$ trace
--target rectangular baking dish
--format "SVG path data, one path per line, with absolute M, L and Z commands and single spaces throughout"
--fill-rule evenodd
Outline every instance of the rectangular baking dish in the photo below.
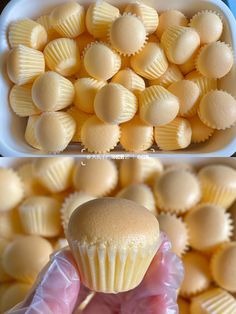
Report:
M 7 30 L 10 23 L 18 19 L 25 18 L 36 18 L 43 14 L 47 14 L 57 5 L 67 0 L 11 0 L 2 13 L 0 20 L 0 119 L 0 153 L 4 156 L 20 156 L 24 157 L 37 156 L 42 156 L 43 153 L 27 145 L 24 139 L 24 134 L 26 119 L 17 117 L 11 110 L 8 103 L 8 97 L 11 84 L 8 79 L 6 73 L 6 58 L 9 48 L 7 38 Z M 190 145 L 187 149 L 171 152 L 159 151 L 156 145 L 146 152 L 141 154 L 131 154 L 122 150 L 119 145 L 114 152 L 104 155 L 107 157 L 119 158 L 124 155 L 127 157 L 147 155 L 156 156 L 203 156 L 207 157 L 222 156 L 227 157 L 232 155 L 236 150 L 236 124 L 233 128 L 222 131 L 216 131 L 212 138 L 206 143 Z M 157 0 L 145 0 L 146 3 L 156 8 L 160 12 L 170 9 L 178 9 L 188 16 L 191 16 L 198 11 L 203 10 L 213 10 L 219 12 L 224 21 L 224 32 L 221 39 L 233 46 L 234 54 L 236 51 L 236 22 L 233 15 L 228 7 L 220 0 Z M 230 73 L 220 81 L 219 88 L 227 91 L 236 97 L 236 70 L 235 65 Z M 86 152 L 80 144 L 70 144 L 68 147 L 61 155 L 71 155 L 85 157 L 92 156 Z M 121 7 L 128 3 L 131 0 L 106 0 L 110 3 Z M 79 0 L 78 2 L 83 5 L 87 6 L 93 1 L 85 0 Z

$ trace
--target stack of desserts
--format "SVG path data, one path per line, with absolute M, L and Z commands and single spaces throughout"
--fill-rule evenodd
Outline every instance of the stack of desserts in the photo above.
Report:
M 80 143 L 89 153 L 106 153 L 114 149 L 119 143 L 124 150 L 135 153 L 149 150 L 152 147 L 167 151 L 187 148 L 192 143 L 198 144 L 209 140 L 216 130 L 224 130 L 233 126 L 236 121 L 236 99 L 226 91 L 218 88 L 218 82 L 230 72 L 234 63 L 233 51 L 229 45 L 221 40 L 224 27 L 223 19 L 217 12 L 203 10 L 188 18 L 179 10 L 171 10 L 160 13 L 154 8 L 139 2 L 127 4 L 123 11 L 103 0 L 90 5 L 87 10 L 77 2 L 71 2 L 59 5 L 48 15 L 41 16 L 35 21 L 31 19 L 17 20 L 10 25 L 8 34 L 10 49 L 7 61 L 7 70 L 9 78 L 14 84 L 10 90 L 9 103 L 14 113 L 27 120 L 25 139 L 30 146 L 45 153 L 58 153 L 64 151 L 70 143 Z
M 14 168 L 0 168 L 0 314 L 23 299 L 31 287 L 40 271 L 47 262 L 51 253 L 68 245 L 68 225 L 70 217 L 78 206 L 95 199 L 108 196 L 131 200 L 147 208 L 158 220 L 161 231 L 167 234 L 171 242 L 173 251 L 182 258 L 185 271 L 184 279 L 179 292 L 178 302 L 181 314 L 189 313 L 194 314 L 236 313 L 236 267 L 236 170 L 226 165 L 215 162 L 195 169 L 191 164 L 173 163 L 164 164 L 157 159 L 125 159 L 117 162 L 107 159 L 102 160 L 93 159 L 80 161 L 69 158 L 50 158 L 31 159 Z

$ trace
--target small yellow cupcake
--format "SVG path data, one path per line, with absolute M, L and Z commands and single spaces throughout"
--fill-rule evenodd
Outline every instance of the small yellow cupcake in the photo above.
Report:
M 35 116 L 31 116 L 28 118 L 24 136 L 25 140 L 27 143 L 28 144 L 34 148 L 41 150 L 42 148 L 39 142 L 36 137 L 35 131 L 36 125 L 40 117 L 39 115 L 33 115 Z
M 190 305 L 187 300 L 183 299 L 182 297 L 178 297 L 177 302 L 179 310 L 179 314 L 189 314 L 190 312 Z
M 38 109 L 33 101 L 31 94 L 32 84 L 22 86 L 16 85 L 15 84 L 12 88 L 9 95 L 9 101 L 11 108 L 14 112 L 16 114 L 21 117 L 25 117 L 33 115 L 38 114 L 41 112 L 39 108 Z
M 200 45 L 200 39 L 198 34 L 195 29 L 189 27 L 179 26 L 171 26 L 166 29 L 161 38 L 161 42 L 166 54 L 169 61 L 175 64 L 182 64 L 189 60 L 197 50 Z
M 52 26 L 61 36 L 69 38 L 75 38 L 85 31 L 85 14 L 84 7 L 74 1 L 69 1 L 71 2 L 64 3 L 58 6 L 51 12 L 50 19 Z
M 191 117 L 195 115 L 196 115 L 198 106 L 199 105 L 200 95 L 200 90 L 197 84 L 192 81 L 186 80 L 181 80 L 179 81 L 174 83 L 169 86 L 168 90 L 179 99 L 179 115 L 183 117 Z
M 158 126 L 165 125 L 169 123 L 174 120 L 177 115 L 179 111 L 179 101 L 177 97 L 168 91 L 168 90 L 161 86 L 156 85 L 152 85 L 144 90 L 140 95 L 139 99 L 140 105 L 140 109 L 139 113 L 141 120 L 152 126 Z
M 182 169 L 176 169 L 172 170 L 169 170 L 165 172 L 159 177 L 155 180 L 154 187 L 154 193 L 156 200 L 157 207 L 161 209 L 162 211 L 167 212 L 179 214 L 187 212 L 191 208 L 197 204 L 200 200 L 201 196 L 201 191 L 199 182 L 196 176 L 190 172 L 186 170 Z
M 193 298 L 190 307 L 190 313 L 193 314 L 212 314 L 212 313 L 216 314 L 229 313 L 231 314 L 236 313 L 236 301 L 234 297 L 229 293 L 222 289 L 218 288 L 213 288 L 209 290 L 205 292 L 204 292 Z
M 143 3 L 139 2 L 134 2 L 136 3 L 131 3 L 126 6 L 124 12 L 133 14 L 140 18 L 143 23 L 147 33 L 150 34 L 155 32 L 157 28 L 159 21 L 158 13 L 157 13 L 156 9 L 153 8 Z
M 200 253 L 196 252 L 188 252 L 182 257 L 184 269 L 184 279 L 181 285 L 180 290 L 180 295 L 184 297 L 191 297 L 200 293 L 209 288 L 212 280 L 210 272 L 208 258 Z
M 157 216 L 158 222 L 159 222 L 160 230 L 166 234 L 171 243 L 171 247 L 173 252 L 179 256 L 181 256 L 185 253 L 186 253 L 188 246 L 188 232 L 187 227 L 185 223 L 181 218 L 175 215 L 167 213 L 161 213 L 161 214 Z
M 119 71 L 121 64 L 121 59 L 119 55 L 114 51 L 106 44 L 101 42 L 94 42 L 89 45 L 85 50 L 83 60 L 85 69 L 89 74 L 89 75 L 98 80 L 105 81 L 109 79 L 115 75 Z
M 215 90 L 207 93 L 201 100 L 198 110 L 198 114 L 201 121 L 209 127 L 219 130 L 224 130 L 231 127 L 235 124 L 236 120 L 236 99 L 228 93 L 224 91 L 219 90 Z
M 47 194 L 47 190 L 40 184 L 35 175 L 34 171 L 33 162 L 27 162 L 17 168 L 17 172 L 23 184 L 24 192 L 24 197 L 27 197 L 35 195 L 45 195 Z
M 195 116 L 188 119 L 191 125 L 192 133 L 191 142 L 194 143 L 202 143 L 208 140 L 214 133 L 214 129 L 211 128 L 207 126 L 199 119 L 198 115 L 195 115 Z
M 52 193 L 58 193 L 64 191 L 69 188 L 72 184 L 72 175 L 74 164 L 73 158 L 69 157 L 53 157 L 49 158 L 40 158 L 35 160 L 33 166 L 35 175 L 43 186 L 44 186 Z
M 51 22 L 50 15 L 42 15 L 35 21 L 38 23 L 42 25 L 45 29 L 47 31 L 48 41 L 49 42 L 57 38 L 61 37 L 61 36 L 53 27 Z
M 49 260 L 50 255 L 53 251 L 52 247 L 49 241 L 40 237 L 36 236 L 21 236 L 12 241 L 6 248 L 3 255 L 3 266 L 6 272 L 11 276 L 17 280 L 27 283 L 32 284 L 35 280 L 38 274 L 46 264 Z
M 80 78 L 75 82 L 74 86 L 75 90 L 75 94 L 74 105 L 79 109 L 85 112 L 90 114 L 94 113 L 94 100 L 97 93 L 102 87 L 106 85 L 106 82 L 97 80 L 92 78 L 87 77 L 85 78 Z
M 138 102 L 136 96 L 130 91 L 124 87 L 120 84 L 114 83 L 107 84 L 98 91 L 95 97 L 94 104 L 94 110 L 97 117 L 101 120 L 106 123 L 113 124 L 118 124 L 126 122 L 133 118 L 138 109 Z
M 8 286 L 8 287 L 4 292 L 0 300 L 0 311 L 1 313 L 5 313 L 10 310 L 16 305 L 21 302 L 22 302 L 29 292 L 31 288 L 31 285 L 29 284 L 17 282 L 15 282 Z
M 74 142 L 81 142 L 81 130 L 83 126 L 83 125 L 91 116 L 91 115 L 84 112 L 78 109 L 74 106 L 73 106 L 66 112 L 70 114 L 75 121 L 76 123 L 76 130 L 74 135 L 71 141 Z
M 107 195 L 113 190 L 114 190 L 117 184 L 118 180 L 118 172 L 115 164 L 112 160 L 106 159 L 97 160 L 97 159 L 82 160 L 84 161 L 81 163 L 77 163 L 73 175 L 73 183 L 76 190 L 83 191 L 95 197 L 99 197 Z
M 159 38 L 160 40 L 162 36 L 162 35 L 167 28 L 171 26 L 188 26 L 188 20 L 183 13 L 177 10 L 169 10 L 160 14 L 159 18 L 159 22 L 156 33 Z
M 129 158 L 131 159 L 122 159 L 121 161 L 119 170 L 120 182 L 121 187 L 124 187 L 130 184 L 137 183 L 146 183 L 152 185 L 153 181 L 157 177 L 161 174 L 163 170 L 163 166 L 159 159 L 155 158 L 133 158 L 135 159 Z
M 87 202 L 96 198 L 96 197 L 90 195 L 82 191 L 78 192 L 75 192 L 69 195 L 65 200 L 62 206 L 60 211 L 61 215 L 61 220 L 64 230 L 65 234 L 67 232 L 67 228 L 68 226 L 69 220 L 74 210 L 75 210 L 81 205 Z
M 145 78 L 151 80 L 156 79 L 160 77 L 165 73 L 168 68 L 168 62 L 165 55 L 164 51 L 159 43 L 149 42 L 146 45 L 139 54 L 132 56 L 130 60 L 131 66 L 134 71 Z
M 0 213 L 0 237 L 3 238 L 11 240 L 15 238 L 17 236 L 22 234 L 23 232 L 22 226 L 21 225 L 18 211 L 15 208 L 14 210 L 2 211 Z
M 222 288 L 230 292 L 235 293 L 236 291 L 236 266 L 235 268 L 236 262 L 236 242 L 231 242 L 223 244 L 218 250 L 217 249 L 214 253 L 211 258 L 210 266 L 213 278 L 217 285 L 218 285 Z
M 75 74 L 79 71 L 80 67 L 80 54 L 78 46 L 76 41 L 72 39 L 64 38 L 60 38 L 54 40 L 47 44 L 44 50 L 44 53 L 46 64 L 50 70 L 54 71 L 64 76 L 71 76 Z
M 86 15 L 86 25 L 88 32 L 94 36 L 96 38 L 100 38 L 100 39 L 107 36 L 110 27 L 112 23 L 115 19 L 119 17 L 120 14 L 119 9 L 112 5 L 104 1 L 100 1 L 89 5 Z
M 183 75 L 187 75 L 189 73 L 195 70 L 196 63 L 196 59 L 199 53 L 200 49 L 200 47 L 185 63 L 181 64 L 178 65 L 178 66 L 180 70 L 183 74 Z
M 3 211 L 7 211 L 12 209 L 18 205 L 22 200 L 24 196 L 24 194 L 23 185 L 21 180 L 17 173 L 13 169 L 9 168 L 2 168 L 1 166 L 0 171 L 0 212 Z
M 156 216 L 157 212 L 155 206 L 155 201 L 154 196 L 150 187 L 145 184 L 141 183 L 136 183 L 138 184 L 132 184 L 125 187 L 121 190 L 119 192 L 116 196 L 116 197 L 130 200 L 135 202 L 145 207 L 146 208 Z
M 160 242 L 159 225 L 156 217 L 144 207 L 134 202 L 128 200 L 115 198 L 101 198 L 85 203 L 75 210 L 70 219 L 68 229 L 68 241 L 78 267 L 81 277 L 81 281 L 85 286 L 94 291 L 109 293 L 116 293 L 130 290 L 138 286 L 142 280 L 161 243 Z M 129 222 L 124 229 L 124 221 L 129 221 Z
M 218 89 L 217 88 L 217 80 L 212 78 L 208 78 L 202 75 L 198 72 L 196 71 L 192 71 L 185 76 L 185 79 L 188 80 L 195 82 L 198 86 L 201 92 L 201 96 L 205 96 L 204 95 L 212 90 Z
M 112 125 L 104 122 L 99 119 L 94 115 L 85 121 L 82 127 L 81 132 L 81 141 L 84 146 L 89 152 L 96 153 L 106 153 L 115 148 L 120 140 L 120 129 L 119 125 Z
M 37 77 L 45 71 L 45 62 L 43 53 L 34 49 L 27 47 L 23 45 L 19 45 L 14 48 L 9 52 L 7 60 L 7 72 L 9 77 L 12 82 L 18 85 L 23 85 L 28 83 L 32 83 Z
M 189 242 L 191 247 L 197 250 L 204 252 L 211 252 L 221 245 L 223 243 L 230 240 L 229 239 L 232 233 L 232 222 L 229 215 L 224 208 L 215 205 L 209 204 L 200 204 L 189 212 L 185 218 L 189 233 Z
M 218 41 L 210 44 L 208 44 L 201 48 L 201 49 L 196 60 L 196 67 L 199 72 L 204 76 L 210 78 L 219 79 L 223 77 L 229 73 L 234 63 L 234 59 L 232 49 L 229 45 L 223 42 Z
M 145 89 L 145 82 L 143 78 L 136 74 L 133 70 L 129 68 L 124 68 L 126 69 L 121 70 L 112 78 L 111 82 L 120 84 L 132 92 L 137 96 Z
M 191 128 L 189 121 L 183 118 L 178 117 L 168 124 L 161 126 L 156 126 L 154 130 L 154 138 L 156 142 L 156 143 L 161 150 L 172 150 L 183 149 L 189 146 L 191 142 L 192 131 Z
M 166 88 L 173 83 L 181 80 L 184 78 L 183 74 L 182 74 L 177 65 L 173 64 L 170 63 L 167 69 L 164 73 L 163 75 L 162 75 L 158 78 L 153 80 L 149 80 L 149 84 L 150 86 L 155 85 L 159 85 Z
M 65 112 L 46 112 L 41 114 L 35 126 L 35 135 L 37 140 L 44 151 L 54 153 L 58 153 L 66 149 L 66 148 L 71 141 L 75 133 L 76 129 L 76 123 L 74 119 L 73 119 L 71 115 Z
M 2 264 L 2 257 L 5 249 L 9 243 L 9 241 L 3 238 L 0 238 L 0 284 L 1 286 L 3 282 L 7 282 L 12 280 L 11 276 L 8 275 L 5 271 Z M 0 298 L 1 300 L 1 296 L 0 294 Z M 1 305 L 0 308 L 1 310 Z
M 189 26 L 195 28 L 198 33 L 200 37 L 201 43 L 201 45 L 211 43 L 216 41 L 219 40 L 222 34 L 223 30 L 223 24 L 221 19 L 218 13 L 211 11 L 204 10 L 199 12 L 194 15 L 190 21 Z
M 33 84 L 32 91 L 32 98 L 37 107 L 42 111 L 55 111 L 63 109 L 67 107 L 73 103 L 75 93 L 73 84 L 67 79 L 55 72 L 50 71 L 43 74 L 36 79 Z
M 136 115 L 133 119 L 125 123 L 120 125 L 121 133 L 120 142 L 122 146 L 126 151 L 135 152 L 137 153 L 140 152 L 147 150 L 152 146 L 153 142 L 153 127 L 144 122 Z
M 215 164 L 216 165 L 211 165 L 203 167 L 199 172 L 198 176 L 201 183 L 203 193 L 202 200 L 203 202 L 207 202 L 215 204 L 223 207 L 224 208 L 229 208 L 236 199 L 236 171 L 230 167 L 225 165 Z
M 125 14 L 119 17 L 114 20 L 110 27 L 109 34 L 109 41 L 114 49 L 118 51 L 122 55 L 128 55 L 128 56 L 136 54 L 141 51 L 146 43 L 147 39 L 147 33 L 144 25 L 140 19 L 136 16 L 129 13 L 123 13 Z
M 43 49 L 47 42 L 48 38 L 46 29 L 40 24 L 30 19 L 22 19 L 24 20 L 19 20 L 11 24 L 10 23 L 9 32 L 9 41 L 11 48 L 17 47 L 19 45 L 24 45 L 30 48 L 32 48 L 38 50 L 43 50 Z
M 60 215 L 60 206 L 61 206 L 60 202 L 55 199 L 51 197 L 41 196 L 31 196 L 24 200 L 18 208 L 22 225 L 24 230 L 26 234 L 32 235 L 36 235 L 49 238 L 50 237 L 54 237 L 59 236 L 61 232 Z

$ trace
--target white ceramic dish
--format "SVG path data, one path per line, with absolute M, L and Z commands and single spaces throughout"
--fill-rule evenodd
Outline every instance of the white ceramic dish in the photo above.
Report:
M 9 49 L 7 38 L 7 30 L 10 23 L 15 20 L 27 17 L 32 18 L 37 18 L 42 14 L 48 13 L 57 5 L 67 0 L 12 0 L 5 8 L 0 18 L 0 116 L 0 153 L 4 156 L 41 156 L 42 152 L 34 149 L 27 145 L 24 139 L 25 120 L 16 116 L 9 107 L 8 98 L 10 83 L 7 78 L 5 66 L 7 53 Z M 225 42 L 231 44 L 236 56 L 236 22 L 229 8 L 220 0 L 143 0 L 148 4 L 156 8 L 159 12 L 171 9 L 179 9 L 188 16 L 192 16 L 196 12 L 202 10 L 213 10 L 219 12 L 224 21 L 224 32 L 222 38 Z M 171 152 L 159 151 L 156 146 L 144 154 L 149 154 L 153 156 L 200 156 L 222 156 L 227 157 L 232 155 L 236 150 L 236 124 L 233 128 L 223 131 L 217 131 L 214 135 L 208 142 L 197 145 L 192 145 L 184 150 Z M 234 66 L 230 73 L 224 78 L 220 82 L 219 88 L 226 90 L 236 97 L 236 66 Z M 61 155 L 74 155 L 84 157 L 92 156 L 84 152 L 81 146 L 77 145 L 70 145 Z M 123 151 L 118 146 L 117 150 L 105 155 L 108 157 L 113 157 L 125 155 L 128 157 L 133 155 Z M 119 6 L 126 4 L 131 0 L 106 0 L 112 4 Z M 86 6 L 95 0 L 78 0 L 79 3 Z

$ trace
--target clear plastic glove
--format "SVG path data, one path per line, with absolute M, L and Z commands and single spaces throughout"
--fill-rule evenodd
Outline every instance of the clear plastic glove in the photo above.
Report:
M 65 249 L 54 254 L 49 263 L 40 274 L 29 296 L 23 302 L 6 313 L 11 314 L 34 314 L 38 313 L 49 314 L 68 314 L 72 313 L 81 314 L 172 314 L 178 313 L 178 307 L 176 301 L 177 293 L 183 278 L 183 266 L 180 259 L 176 255 L 170 251 L 171 246 L 166 236 L 162 234 L 163 241 L 161 246 L 153 260 L 141 284 L 136 288 L 128 292 L 116 294 L 95 293 L 91 300 L 83 311 L 79 308 L 81 304 L 91 292 L 81 284 L 79 276 L 74 259 L 69 249 Z

